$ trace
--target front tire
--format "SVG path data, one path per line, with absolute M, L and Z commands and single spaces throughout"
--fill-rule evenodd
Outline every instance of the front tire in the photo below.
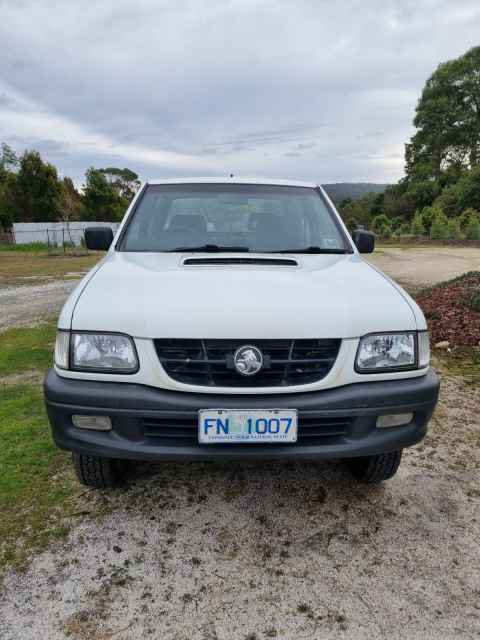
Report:
M 72 455 L 75 472 L 78 479 L 83 485 L 100 489 L 111 488 L 118 485 L 120 477 L 120 466 L 119 461 L 107 458 L 74 453 Z
M 391 452 L 356 458 L 347 459 L 347 465 L 354 477 L 360 482 L 372 484 L 376 484 L 392 478 L 398 470 L 401 461 L 402 453 L 402 449 Z

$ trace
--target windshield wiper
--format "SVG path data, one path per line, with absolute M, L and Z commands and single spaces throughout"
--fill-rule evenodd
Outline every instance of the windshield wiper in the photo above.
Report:
M 251 250 L 245 246 L 226 246 L 214 244 L 203 244 L 205 245 L 193 246 L 185 246 L 167 250 L 167 251 L 172 252 L 248 252 Z
M 277 254 L 280 253 L 303 254 L 345 254 L 349 252 L 345 249 L 337 248 L 322 248 L 318 246 L 308 246 L 310 247 L 291 249 L 286 249 L 270 251 L 266 253 L 273 253 Z

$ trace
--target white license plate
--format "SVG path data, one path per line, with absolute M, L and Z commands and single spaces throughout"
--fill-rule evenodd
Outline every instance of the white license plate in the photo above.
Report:
M 199 442 L 206 443 L 289 443 L 297 441 L 297 411 L 280 409 L 248 410 L 218 409 L 199 410 L 198 432 Z

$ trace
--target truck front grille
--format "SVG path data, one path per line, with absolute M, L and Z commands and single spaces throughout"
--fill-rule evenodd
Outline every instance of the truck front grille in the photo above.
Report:
M 341 343 L 340 339 L 252 340 L 192 339 L 156 339 L 154 343 L 158 357 L 167 374 L 174 380 L 187 384 L 214 387 L 276 387 L 309 384 L 323 379 L 331 369 L 336 359 Z M 235 350 L 244 345 L 252 345 L 260 349 L 264 357 L 264 367 L 255 375 L 246 377 L 237 372 L 233 364 Z
M 144 436 L 153 444 L 165 446 L 189 446 L 198 444 L 198 418 L 196 414 L 178 417 L 144 418 L 142 422 Z M 333 439 L 347 435 L 352 419 L 348 417 L 323 417 L 305 416 L 299 413 L 298 422 L 298 437 L 297 444 L 306 446 L 331 443 Z M 235 447 L 249 447 L 256 446 L 249 443 L 245 445 L 237 443 Z M 221 443 L 207 446 L 222 447 Z M 257 446 L 268 447 L 267 442 Z M 289 444 L 281 446 L 292 446 Z M 273 442 L 274 446 L 279 445 Z

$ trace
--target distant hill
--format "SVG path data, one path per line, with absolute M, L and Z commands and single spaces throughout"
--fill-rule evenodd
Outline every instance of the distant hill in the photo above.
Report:
M 327 192 L 329 196 L 335 203 L 339 203 L 346 198 L 357 199 L 370 192 L 380 193 L 384 191 L 388 184 L 370 183 L 334 183 L 330 184 L 326 184 L 322 185 Z

